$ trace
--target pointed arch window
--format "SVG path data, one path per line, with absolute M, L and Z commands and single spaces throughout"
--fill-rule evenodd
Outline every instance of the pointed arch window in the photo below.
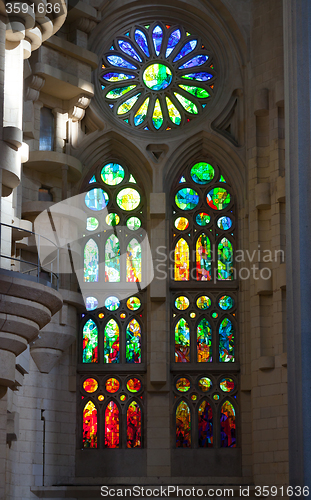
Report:
M 177 242 L 175 246 L 174 255 L 174 277 L 176 281 L 189 281 L 189 246 L 187 242 L 184 238 L 180 238 Z
M 129 404 L 127 411 L 127 448 L 141 448 L 142 418 L 141 412 L 141 408 L 138 402 L 134 401 Z
M 178 405 L 176 409 L 176 447 L 187 448 L 191 447 L 191 414 L 189 406 L 185 401 L 181 401 Z
M 99 262 L 99 256 L 98 245 L 93 239 L 89 239 L 84 248 L 84 282 L 98 282 Z
M 119 448 L 120 425 L 119 410 L 118 406 L 114 401 L 110 401 L 107 405 L 105 411 L 105 448 Z
M 85 405 L 83 411 L 83 448 L 97 448 L 97 410 L 94 403 L 92 401 L 88 401 Z

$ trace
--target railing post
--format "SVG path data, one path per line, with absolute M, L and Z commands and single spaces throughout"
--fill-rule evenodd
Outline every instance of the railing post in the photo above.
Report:
M 40 265 L 40 235 L 38 235 L 38 249 L 37 247 L 38 253 L 38 259 L 37 276 L 37 281 L 39 282 Z

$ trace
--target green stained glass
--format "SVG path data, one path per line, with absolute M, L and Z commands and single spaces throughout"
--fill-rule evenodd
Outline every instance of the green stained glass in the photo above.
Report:
M 205 162 L 197 162 L 191 169 L 191 176 L 195 183 L 203 185 L 209 183 L 214 177 L 215 173 L 214 168 L 209 164 Z
M 118 205 L 122 210 L 131 211 L 135 209 L 139 206 L 140 202 L 140 195 L 136 189 L 130 188 L 125 188 L 120 191 L 117 195 L 117 196 L 116 200 Z
M 208 98 L 210 95 L 206 90 L 200 87 L 184 85 L 180 85 L 178 86 L 187 92 L 197 97 L 198 98 Z
M 148 97 L 143 103 L 140 107 L 138 111 L 136 113 L 134 117 L 134 125 L 137 126 L 144 122 L 144 119 L 145 121 L 147 115 L 150 98 Z
M 231 242 L 226 238 L 222 238 L 218 246 L 218 279 L 223 280 L 234 280 L 233 269 L 233 248 Z
M 198 114 L 198 109 L 196 105 L 194 103 L 183 96 L 181 94 L 174 92 L 175 97 L 176 97 L 181 104 L 185 110 L 192 114 Z
M 132 109 L 132 108 L 137 101 L 141 93 L 138 93 L 125 101 L 124 103 L 119 106 L 117 113 L 118 115 L 122 115 L 125 114 Z
M 198 385 L 200 390 L 204 392 L 208 392 L 211 389 L 212 385 L 212 380 L 207 377 L 203 377 L 199 380 Z
M 115 226 L 119 224 L 120 222 L 120 218 L 118 214 L 114 213 L 111 213 L 107 215 L 105 221 L 107 225 L 111 226 Z
M 223 182 L 226 183 L 226 181 L 223 176 L 222 174 L 219 181 L 219 182 Z
M 172 80 L 172 73 L 168 66 L 164 64 L 160 63 L 153 63 L 146 68 L 143 74 L 143 81 L 146 86 L 150 89 L 154 91 L 162 90 L 168 87 Z
M 117 99 L 123 95 L 124 95 L 135 88 L 136 86 L 137 85 L 133 85 L 129 86 L 118 88 L 113 89 L 109 92 L 107 93 L 106 98 L 111 99 Z
M 97 211 L 103 210 L 108 204 L 109 200 L 109 197 L 107 193 L 101 189 L 97 188 L 94 188 L 86 193 L 85 198 L 85 203 L 86 205 L 90 210 Z
M 181 318 L 178 322 L 175 327 L 175 362 L 190 362 L 190 330 L 188 324 L 184 318 Z
M 109 185 L 114 186 L 120 184 L 123 180 L 125 175 L 124 170 L 122 166 L 116 163 L 109 163 L 102 168 L 101 175 L 103 182 Z
M 119 327 L 115 320 L 111 319 L 106 325 L 104 331 L 104 363 L 119 363 Z
M 155 103 L 152 119 L 154 127 L 157 129 L 158 129 L 162 126 L 163 122 L 163 115 L 159 99 L 157 99 Z
M 201 226 L 205 226 L 209 224 L 210 220 L 210 216 L 206 213 L 204 212 L 200 212 L 202 213 L 197 214 L 195 219 L 197 224 Z
M 134 311 L 135 311 L 139 309 L 141 305 L 141 302 L 139 298 L 137 297 L 130 297 L 127 301 L 127 306 L 129 310 Z
M 181 121 L 181 115 L 180 113 L 176 107 L 168 97 L 166 97 L 166 102 L 169 116 L 172 122 L 177 125 L 180 125 Z
M 181 189 L 176 193 L 175 200 L 177 207 L 183 210 L 191 210 L 196 207 L 199 202 L 199 196 L 197 192 L 190 188 L 185 188 Z
M 126 363 L 141 363 L 141 329 L 140 325 L 136 319 L 132 319 L 128 324 L 126 331 Z
M 218 303 L 220 308 L 223 310 L 227 310 L 231 309 L 234 305 L 234 299 L 231 297 L 227 295 L 225 295 L 220 298 Z
M 93 217 L 88 217 L 87 220 L 87 224 L 86 229 L 89 231 L 93 231 L 97 229 L 99 225 L 99 223 L 97 219 Z
M 176 298 L 175 303 L 175 307 L 179 310 L 185 310 L 189 307 L 190 303 L 189 299 L 187 297 L 183 296 L 180 296 Z
M 200 322 L 197 327 L 197 362 L 212 362 L 212 331 L 209 323 L 205 317 Z
M 215 210 L 222 210 L 227 207 L 230 203 L 231 199 L 230 194 L 223 188 L 217 187 L 213 189 L 207 194 L 207 202 L 210 207 Z
M 111 235 L 107 240 L 105 247 L 105 282 L 120 282 L 120 246 L 118 238 L 114 235 Z
M 98 282 L 99 264 L 99 256 L 98 247 L 96 243 L 92 238 L 86 244 L 84 250 L 84 282 Z
M 82 363 L 98 363 L 98 330 L 96 324 L 90 318 L 85 324 L 83 328 L 83 346 Z
M 232 378 L 223 378 L 220 382 L 220 389 L 224 392 L 231 392 L 234 390 L 235 386 L 235 384 Z
M 141 220 L 137 217 L 132 217 L 128 219 L 126 224 L 129 229 L 134 231 L 140 228 L 141 226 Z
M 234 333 L 234 329 L 231 321 L 226 317 L 221 323 L 219 329 L 219 362 L 235 362 L 235 356 Z
M 180 392 L 188 392 L 190 389 L 191 388 L 191 384 L 189 380 L 188 379 L 183 377 L 184 378 L 179 378 L 176 382 L 176 389 Z
M 209 308 L 211 304 L 211 299 L 207 296 L 200 296 L 197 300 L 197 302 L 196 303 L 198 308 L 202 310 L 205 310 Z
M 116 311 L 120 306 L 120 302 L 118 298 L 114 296 L 109 296 L 105 301 L 105 307 L 110 311 Z

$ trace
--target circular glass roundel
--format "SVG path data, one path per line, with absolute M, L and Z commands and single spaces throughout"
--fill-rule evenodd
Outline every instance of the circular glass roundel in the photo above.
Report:
M 194 401 L 198 400 L 197 399 L 197 395 L 196 394 L 192 394 L 191 396 L 191 400 Z
M 182 377 L 184 378 L 179 378 L 176 382 L 176 389 L 180 392 L 184 392 L 184 393 L 189 391 L 191 387 L 191 385 L 190 381 L 186 378 Z
M 175 307 L 179 310 L 186 310 L 189 306 L 190 302 L 188 298 L 184 296 L 180 296 L 176 298 L 175 303 Z
M 197 192 L 190 188 L 182 188 L 176 193 L 175 198 L 175 202 L 178 208 L 182 210 L 191 210 L 196 207 L 199 202 L 199 196 Z
M 223 392 L 227 392 L 228 393 L 233 391 L 235 387 L 235 383 L 234 383 L 233 379 L 229 378 L 225 377 L 227 378 L 223 378 L 220 382 L 220 388 Z
M 128 380 L 126 385 L 129 392 L 135 393 L 139 392 L 142 386 L 141 381 L 137 378 L 132 378 Z
M 101 320 L 102 319 L 104 318 L 104 314 L 103 313 L 99 313 L 98 316 Z
M 206 213 L 204 212 L 202 212 L 196 215 L 196 223 L 201 226 L 205 226 L 209 224 L 210 220 L 210 216 Z
M 218 401 L 220 397 L 218 394 L 214 394 L 213 397 L 214 400 Z
M 135 297 L 130 297 L 127 301 L 127 306 L 129 310 L 134 311 L 138 310 L 140 308 L 141 304 L 141 302 L 139 298 Z
M 190 315 L 190 316 L 193 320 L 196 316 L 196 313 L 195 312 L 191 312 Z
M 106 382 L 105 387 L 107 392 L 111 393 L 111 394 L 115 393 L 119 390 L 120 386 L 120 382 L 115 378 L 109 378 Z
M 127 220 L 126 224 L 128 228 L 129 229 L 133 231 L 138 230 L 141 226 L 141 220 L 137 217 L 131 217 Z
M 126 395 L 125 394 L 121 394 L 120 396 L 120 400 L 123 402 L 124 401 L 126 401 Z
M 124 170 L 122 166 L 116 163 L 109 163 L 102 168 L 101 173 L 101 177 L 104 183 L 113 186 L 120 184 L 123 180 L 125 175 Z
M 94 393 L 98 388 L 98 381 L 93 378 L 87 378 L 83 383 L 83 389 L 88 393 Z
M 209 191 L 207 195 L 207 202 L 210 207 L 215 210 L 222 210 L 226 208 L 230 203 L 231 199 L 230 195 L 224 188 L 216 187 Z
M 136 190 L 132 188 L 125 188 L 120 191 L 117 195 L 117 203 L 119 207 L 123 210 L 127 211 L 131 211 L 135 209 L 139 206 L 140 202 L 140 195 L 137 190 Z
M 87 224 L 86 229 L 89 231 L 93 231 L 97 229 L 99 225 L 99 223 L 97 219 L 93 217 L 88 217 L 87 220 Z
M 220 218 L 219 218 L 217 222 L 217 225 L 220 229 L 225 230 L 229 230 L 232 226 L 232 221 L 230 217 L 224 216 Z
M 214 319 L 218 318 L 218 313 L 214 311 L 212 314 L 212 316 Z
M 119 224 L 120 222 L 120 218 L 118 214 L 116 213 L 111 213 L 107 215 L 105 221 L 108 226 L 115 226 Z
M 96 309 L 98 305 L 98 300 L 94 297 L 87 297 L 85 301 L 87 311 L 91 311 Z
M 200 296 L 197 300 L 196 304 L 199 309 L 204 310 L 208 309 L 210 307 L 211 303 L 211 299 L 207 296 Z
M 202 185 L 209 183 L 214 178 L 215 172 L 213 166 L 205 162 L 199 162 L 194 165 L 191 169 L 191 176 L 194 182 L 195 182 Z
M 85 198 L 85 203 L 88 208 L 95 211 L 99 211 L 104 209 L 108 204 L 109 200 L 109 197 L 107 193 L 103 190 L 99 188 L 94 188 L 86 193 Z
M 223 310 L 227 310 L 231 309 L 234 305 L 234 299 L 231 297 L 227 295 L 225 295 L 220 298 L 218 303 L 220 308 Z
M 168 66 L 164 64 L 160 63 L 153 63 L 148 66 L 145 70 L 143 74 L 143 81 L 146 86 L 150 89 L 156 91 L 163 90 L 169 86 L 172 81 L 172 73 Z
M 187 218 L 183 217 L 179 217 L 175 220 L 174 224 L 176 228 L 177 229 L 182 231 L 187 229 L 189 226 L 189 221 Z
M 212 380 L 207 377 L 203 377 L 199 380 L 198 385 L 199 389 L 204 392 L 208 392 L 211 389 L 212 385 Z
M 125 319 L 126 318 L 126 314 L 125 313 L 121 313 L 120 316 L 121 319 Z
M 120 306 L 120 302 L 118 298 L 114 296 L 109 296 L 105 301 L 105 307 L 110 311 L 116 311 Z
M 98 400 L 101 402 L 104 401 L 105 398 L 104 395 L 103 396 L 102 394 L 98 396 Z

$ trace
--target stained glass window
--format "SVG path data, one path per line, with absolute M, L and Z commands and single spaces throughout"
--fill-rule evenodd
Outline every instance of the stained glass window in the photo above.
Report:
M 141 363 L 141 329 L 140 325 L 136 319 L 132 319 L 128 324 L 126 330 L 126 359 L 127 363 Z
M 106 325 L 104 331 L 104 363 L 119 363 L 119 327 L 114 319 L 110 319 Z
M 84 407 L 83 412 L 83 448 L 97 448 L 97 409 L 92 401 L 88 401 Z
M 191 447 L 191 416 L 190 409 L 188 405 L 185 401 L 181 401 L 177 407 L 176 412 L 176 447 L 188 448 Z
M 190 330 L 188 324 L 184 318 L 181 318 L 178 322 L 175 327 L 175 362 L 190 362 Z
M 198 441 L 199 447 L 207 448 L 208 447 L 213 447 L 213 414 L 212 409 L 209 403 L 204 399 L 199 408 L 198 413 Z
M 177 129 L 186 124 L 205 111 L 213 97 L 215 90 L 216 75 L 212 55 L 199 36 L 191 35 L 181 26 L 168 26 L 158 21 L 150 25 L 141 25 L 134 27 L 129 33 L 121 32 L 114 39 L 109 42 L 108 49 L 103 55 L 101 65 L 99 69 L 99 83 L 104 103 L 108 112 L 128 125 L 148 132 L 152 131 Z
M 181 237 L 176 244 L 175 248 L 174 263 L 174 276 L 176 281 L 189 281 L 189 246 L 187 242 Z
M 235 414 L 235 410 L 233 406 L 229 401 L 225 401 L 222 406 L 221 411 L 220 423 L 221 425 L 221 447 L 236 447 L 236 433 Z
M 83 328 L 83 346 L 82 363 L 98 363 L 98 329 L 96 325 L 93 320 L 89 319 L 85 324 Z
M 105 448 L 118 448 L 119 446 L 120 423 L 119 422 L 119 411 L 118 407 L 116 403 L 112 401 L 110 401 L 107 406 L 105 412 Z
M 212 332 L 211 327 L 209 323 L 205 317 L 199 323 L 197 327 L 197 362 L 212 362 Z
M 218 245 L 218 278 L 224 280 L 233 280 L 233 248 L 231 242 L 225 237 L 221 239 Z
M 200 281 L 208 281 L 212 279 L 211 274 L 211 258 L 210 241 L 206 234 L 202 233 L 199 237 L 196 244 L 196 258 L 197 280 Z
M 142 445 L 141 440 L 141 428 L 142 424 L 141 409 L 139 405 L 135 400 L 128 406 L 127 415 L 127 448 L 141 448 Z
M 97 282 L 99 273 L 99 256 L 98 247 L 96 243 L 92 238 L 86 244 L 84 250 L 84 282 Z
M 234 339 L 234 330 L 232 322 L 229 318 L 225 318 L 221 323 L 219 329 L 219 361 L 226 362 L 235 362 L 234 352 L 235 354 Z
M 141 267 L 142 261 L 141 250 L 141 246 L 137 240 L 134 237 L 129 243 L 127 248 L 126 261 L 126 266 L 127 270 L 126 275 L 126 282 L 141 282 Z

